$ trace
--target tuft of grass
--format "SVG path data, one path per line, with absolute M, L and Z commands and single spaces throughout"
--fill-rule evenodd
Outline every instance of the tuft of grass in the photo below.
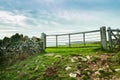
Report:
M 115 56 L 115 60 L 119 65 L 120 63 L 120 52 L 116 54 Z

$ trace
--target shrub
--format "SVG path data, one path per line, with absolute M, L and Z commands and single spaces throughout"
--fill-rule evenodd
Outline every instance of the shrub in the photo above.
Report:
M 4 59 L 3 51 L 0 47 L 0 64 L 2 64 Z

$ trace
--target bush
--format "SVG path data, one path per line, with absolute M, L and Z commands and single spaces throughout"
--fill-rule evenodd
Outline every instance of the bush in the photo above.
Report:
M 1 65 L 4 59 L 3 58 L 3 55 L 4 57 L 2 49 L 0 47 L 0 63 Z

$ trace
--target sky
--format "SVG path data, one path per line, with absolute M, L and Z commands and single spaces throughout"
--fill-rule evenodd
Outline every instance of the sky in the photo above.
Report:
M 0 38 L 2 38 L 6 36 L 9 37 L 14 34 L 17 33 L 18 33 L 30 36 L 30 37 L 35 36 L 40 37 L 43 32 L 47 34 L 55 34 L 70 33 L 86 31 L 96 30 L 103 26 L 114 28 L 120 28 L 120 0 L 0 0 Z

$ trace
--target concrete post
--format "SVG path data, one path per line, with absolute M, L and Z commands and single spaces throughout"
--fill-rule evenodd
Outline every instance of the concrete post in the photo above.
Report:
M 71 47 L 71 36 L 72 35 L 68 34 L 69 40 L 69 47 Z
M 85 35 L 85 33 L 83 33 L 83 42 L 85 48 L 86 46 Z
M 101 38 L 101 45 L 102 49 L 107 50 L 107 42 L 106 31 L 106 27 L 104 26 L 100 28 Z
M 58 47 L 58 35 L 56 35 L 56 47 Z
M 45 33 L 41 33 L 41 37 L 43 46 L 43 49 L 46 49 L 46 34 Z

